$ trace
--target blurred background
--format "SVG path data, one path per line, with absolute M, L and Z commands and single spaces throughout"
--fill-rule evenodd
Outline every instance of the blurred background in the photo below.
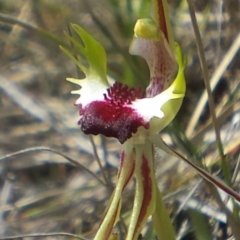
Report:
M 78 108 L 73 105 L 76 98 L 69 92 L 77 87 L 65 81 L 66 77 L 83 77 L 76 67 L 59 49 L 60 42 L 68 42 L 63 32 L 69 32 L 69 23 L 78 23 L 105 47 L 108 59 L 108 72 L 109 76 L 130 86 L 148 86 L 148 68 L 143 60 L 129 55 L 128 50 L 132 38 L 134 24 L 138 18 L 150 17 L 150 1 L 144 0 L 56 0 L 0 0 L 0 237 L 36 233 L 66 232 L 76 234 L 90 240 L 98 228 L 105 207 L 116 178 L 120 148 L 118 141 L 100 136 L 91 137 L 83 135 L 78 124 Z M 239 127 L 240 117 L 239 87 L 240 65 L 240 4 L 239 0 L 218 1 L 214 0 L 194 0 L 194 4 L 205 53 L 210 80 L 214 86 L 213 95 L 216 106 L 218 128 L 221 132 L 225 155 L 232 178 L 232 187 L 239 192 L 239 179 L 238 169 L 239 161 L 240 131 Z M 162 134 L 163 139 L 169 144 L 198 165 L 203 166 L 219 178 L 224 178 L 212 128 L 207 99 L 201 96 L 205 90 L 196 44 L 187 2 L 183 0 L 170 0 L 169 4 L 175 39 L 181 46 L 188 59 L 188 65 L 186 69 L 187 94 L 182 107 L 176 119 Z M 156 150 L 156 172 L 169 212 L 172 217 L 178 238 L 184 240 L 199 239 L 237 239 L 227 221 L 227 212 L 235 213 L 239 217 L 238 204 L 232 206 L 230 201 L 225 201 L 225 211 L 219 207 L 210 190 L 194 170 L 181 161 Z M 132 206 L 134 187 L 134 180 L 125 192 L 122 218 L 127 222 Z M 143 232 L 143 239 L 155 239 L 150 221 Z M 104 173 L 111 185 L 107 189 L 96 177 L 103 179 Z M 115 230 L 124 234 L 124 223 L 119 223 Z M 44 239 L 69 239 L 65 236 L 44 237 Z M 228 200 L 226 194 L 219 192 L 223 200 Z M 97 159 L 101 162 L 101 170 Z

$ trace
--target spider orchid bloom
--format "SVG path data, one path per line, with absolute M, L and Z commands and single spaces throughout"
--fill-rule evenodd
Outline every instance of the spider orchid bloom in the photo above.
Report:
M 152 214 L 156 233 L 162 239 L 174 240 L 174 235 L 169 218 L 161 198 L 156 182 L 154 166 L 154 150 L 153 145 L 159 132 L 171 122 L 180 108 L 185 92 L 185 83 L 184 74 L 185 62 L 182 57 L 180 47 L 173 41 L 165 1 L 154 1 L 156 8 L 156 13 L 153 20 L 149 19 L 138 20 L 134 29 L 134 37 L 130 49 L 130 53 L 144 58 L 149 66 L 150 74 L 150 83 L 146 90 L 138 88 L 130 88 L 118 82 L 110 85 L 107 79 L 106 68 L 106 55 L 102 46 L 80 27 L 76 25 L 71 25 L 82 41 L 83 45 L 74 38 L 68 35 L 78 54 L 85 57 L 88 63 L 88 67 L 82 65 L 67 49 L 61 48 L 84 73 L 86 78 L 81 80 L 70 78 L 66 79 L 82 87 L 72 93 L 81 95 L 74 104 L 80 107 L 79 113 L 81 117 L 79 123 L 83 132 L 87 134 L 102 134 L 108 137 L 116 137 L 122 145 L 122 150 L 116 187 L 111 197 L 102 222 L 94 239 L 99 240 L 106 240 L 111 237 L 112 229 L 119 219 L 122 194 L 125 187 L 132 177 L 136 177 L 136 189 L 133 207 L 128 229 L 126 240 L 136 240 L 148 219 Z

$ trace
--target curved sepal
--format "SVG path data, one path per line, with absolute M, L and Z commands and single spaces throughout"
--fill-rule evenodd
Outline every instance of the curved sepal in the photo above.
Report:
M 97 41 L 81 27 L 75 24 L 71 24 L 72 29 L 74 30 L 78 37 L 73 37 L 66 33 L 65 34 L 72 44 L 73 49 L 67 49 L 61 46 L 60 47 L 65 54 L 79 67 L 86 77 L 85 79 L 66 78 L 67 80 L 75 84 L 79 85 L 82 89 L 72 91 L 73 94 L 79 94 L 81 97 L 76 100 L 75 104 L 84 107 L 90 103 L 97 100 L 104 100 L 104 95 L 107 91 L 109 84 L 107 80 L 106 67 L 106 54 L 104 49 L 102 45 Z M 78 59 L 78 56 L 84 57 L 87 62 L 86 66 L 81 63 Z
M 153 215 L 153 221 L 154 229 L 159 239 L 174 240 L 176 239 L 174 230 L 172 226 L 171 220 L 168 212 L 163 201 L 161 194 L 158 188 L 156 190 L 156 209 Z
M 73 37 L 66 33 L 65 34 L 74 46 L 73 51 L 76 51 L 79 56 L 85 57 L 89 65 L 89 67 L 85 67 L 84 68 L 82 64 L 79 65 L 79 63 L 76 59 L 76 58 L 69 50 L 62 48 L 67 55 L 76 63 L 85 74 L 86 76 L 89 75 L 93 75 L 98 77 L 107 84 L 106 68 L 107 70 L 106 62 L 107 64 L 106 53 L 102 45 L 97 41 L 89 34 L 82 28 L 79 25 L 75 24 L 71 24 L 72 29 L 73 29 L 80 39 Z M 81 40 L 83 44 L 81 44 L 79 40 Z M 77 61 L 78 63 L 75 62 Z
M 170 46 L 171 46 L 172 49 L 174 45 L 174 42 L 171 24 L 169 15 L 170 16 L 168 8 L 167 1 L 165 0 L 152 0 L 153 12 L 153 18 L 154 20 L 157 24 L 164 34 Z
M 154 165 L 153 158 L 153 148 L 152 144 L 148 141 L 143 145 L 141 144 L 135 146 L 136 155 L 135 166 L 136 189 L 133 208 L 130 221 L 127 235 L 126 240 L 137 240 L 140 233 L 144 225 L 149 217 L 154 213 L 156 205 L 156 185 Z
M 121 201 L 122 193 L 125 187 L 130 180 L 133 175 L 134 171 L 135 163 L 135 155 L 133 151 L 133 146 L 127 143 L 126 142 L 123 146 L 123 150 L 121 156 L 121 160 L 118 174 L 117 183 L 116 187 L 112 195 L 110 200 L 102 222 L 99 229 L 96 234 L 94 240 L 107 240 L 109 237 L 111 233 L 112 229 L 118 220 L 121 207 Z

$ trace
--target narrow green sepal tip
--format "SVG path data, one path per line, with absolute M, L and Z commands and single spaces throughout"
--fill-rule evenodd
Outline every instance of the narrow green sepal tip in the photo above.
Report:
M 97 41 L 81 27 L 76 24 L 70 24 L 71 28 L 74 30 L 78 37 L 69 34 L 65 32 L 65 36 L 69 39 L 72 44 L 72 48 L 67 49 L 60 46 L 60 47 L 65 54 L 83 71 L 86 76 L 90 76 L 100 79 L 105 82 L 107 81 L 107 77 L 106 70 L 107 69 L 106 62 L 107 62 L 106 53 L 102 45 Z M 76 56 L 84 57 L 88 61 L 88 66 L 81 64 Z

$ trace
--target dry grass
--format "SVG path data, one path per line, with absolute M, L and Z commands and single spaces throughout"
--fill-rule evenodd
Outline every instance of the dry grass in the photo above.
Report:
M 82 168 L 79 164 L 84 166 L 103 181 L 103 176 L 96 159 L 91 142 L 88 137 L 82 134 L 77 125 L 78 115 L 77 109 L 73 105 L 74 97 L 69 94 L 73 86 L 63 80 L 68 76 L 77 76 L 76 68 L 63 54 L 56 43 L 32 31 L 21 26 L 8 23 L 0 17 L 0 156 L 31 147 L 29 152 L 0 159 L 0 236 L 7 236 L 38 233 L 66 232 L 90 239 L 96 231 L 116 176 L 120 146 L 117 141 L 98 136 L 93 138 L 97 152 L 110 186 L 106 188 L 101 182 Z M 239 6 L 237 1 L 234 9 L 228 0 L 222 7 L 217 1 L 209 1 L 208 5 L 203 1 L 197 1 L 196 15 L 199 23 L 209 76 L 216 106 L 216 122 L 224 147 L 224 152 L 232 179 L 232 187 L 239 192 L 239 152 L 240 140 L 239 136 L 240 112 L 239 94 L 240 58 L 239 52 L 240 42 L 239 28 L 240 18 L 234 11 Z M 144 80 L 136 77 L 136 68 L 146 69 L 143 61 L 127 57 L 127 50 L 131 37 L 131 27 L 142 12 L 133 4 L 134 14 L 125 13 L 128 8 L 122 3 L 116 11 L 110 0 L 89 1 L 73 0 L 66 1 L 58 0 L 25 1 L 1 0 L 0 5 L 1 12 L 16 20 L 40 27 L 64 39 L 63 31 L 67 31 L 68 23 L 72 22 L 80 24 L 97 38 L 106 48 L 108 55 L 110 74 L 121 79 L 128 76 L 132 84 L 132 77 L 142 80 L 139 85 L 147 84 Z M 165 141 L 200 165 L 196 156 L 200 156 L 202 165 L 206 166 L 214 174 L 222 178 L 222 169 L 209 114 L 206 95 L 196 48 L 195 40 L 187 5 L 175 6 L 172 0 L 172 17 L 177 40 L 188 55 L 189 62 L 186 72 L 188 91 L 182 108 L 176 121 L 162 135 Z M 163 189 L 167 205 L 173 217 L 179 239 L 201 239 L 191 231 L 196 216 L 188 210 L 193 208 L 202 215 L 209 223 L 214 239 L 225 240 L 231 236 L 226 221 L 226 211 L 220 210 L 209 186 L 190 168 L 180 161 L 157 151 L 156 165 L 160 188 Z M 124 213 L 123 218 L 128 218 L 133 193 L 133 185 L 125 191 Z M 59 154 L 59 152 L 79 163 L 78 167 Z M 67 236 L 45 237 L 43 239 L 67 239 Z M 126 60 L 132 68 L 132 72 L 122 63 Z M 230 200 L 226 205 L 233 211 Z M 124 228 L 120 223 L 118 229 L 124 232 Z M 98 20 L 102 22 L 105 28 L 101 29 Z M 117 21 L 119 17 L 124 20 L 122 24 Z M 143 70 L 143 76 L 147 76 L 147 71 Z M 27 239 L 37 239 L 35 235 Z M 39 149 L 40 145 L 48 148 Z M 228 197 L 222 193 L 223 199 Z M 151 232 L 150 224 L 147 229 Z

